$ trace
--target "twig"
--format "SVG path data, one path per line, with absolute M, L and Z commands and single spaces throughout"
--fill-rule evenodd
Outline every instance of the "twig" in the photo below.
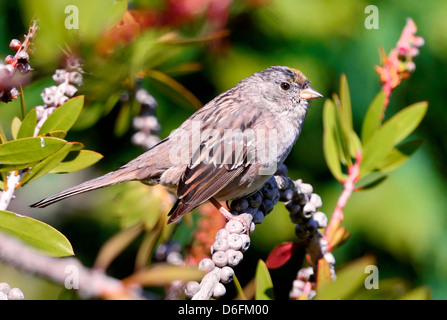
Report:
M 15 72 L 18 70 L 23 74 L 28 72 L 32 69 L 29 64 L 29 56 L 27 52 L 31 43 L 32 38 L 34 37 L 37 30 L 37 22 L 34 21 L 28 32 L 22 45 L 17 39 L 12 40 L 10 47 L 17 51 L 14 57 L 10 56 L 10 60 L 5 68 L 9 70 L 7 78 L 1 78 L 5 76 L 0 74 L 0 100 L 8 102 L 13 98 L 17 98 L 18 92 L 16 88 L 7 85 L 5 88 L 2 82 L 11 83 Z M 21 176 L 19 171 L 11 171 L 7 177 L 5 182 L 5 190 L 0 192 L 0 210 L 6 210 L 14 196 L 15 189 L 20 183 Z M 25 118 L 25 104 L 23 96 L 23 89 L 20 83 L 20 93 L 22 94 L 21 101 L 21 107 L 22 117 Z
M 413 58 L 420 53 L 418 48 L 424 45 L 424 40 L 421 36 L 416 36 L 417 26 L 411 18 L 408 18 L 405 26 L 395 48 L 391 50 L 388 56 L 386 56 L 382 48 L 380 52 L 381 56 L 381 66 L 376 66 L 375 68 L 380 77 L 382 85 L 382 89 L 385 93 L 385 101 L 382 116 L 382 120 L 384 117 L 392 91 L 400 84 L 402 80 L 409 77 L 411 72 L 413 72 L 416 67 Z
M 10 202 L 14 197 L 15 188 L 20 182 L 21 177 L 18 171 L 14 171 L 9 173 L 7 177 L 6 186 L 4 191 L 0 192 L 0 210 L 6 210 L 8 207 Z
M 333 248 L 333 242 L 332 242 L 335 231 L 339 228 L 344 218 L 343 210 L 346 206 L 347 202 L 352 194 L 356 190 L 355 183 L 359 180 L 360 166 L 362 159 L 362 153 L 358 151 L 356 154 L 356 160 L 354 164 L 348 168 L 348 177 L 343 183 L 343 191 L 340 196 L 337 202 L 337 205 L 326 229 L 324 237 L 328 243 L 328 252 Z
M 218 267 L 215 267 L 212 271 L 206 274 L 202 280 L 199 291 L 192 297 L 192 300 L 208 300 L 211 298 L 216 287 L 219 284 L 221 275 L 221 271 L 222 269 Z
M 29 31 L 27 35 L 25 35 L 25 39 L 23 43 L 15 55 L 11 64 L 13 66 L 15 70 L 16 69 L 20 63 L 21 55 L 23 53 L 27 53 L 28 50 L 31 43 L 32 38 L 34 37 L 38 27 L 37 26 L 37 22 L 38 21 L 34 20 L 32 25 L 29 29 Z
M 66 258 L 57 258 L 44 255 L 38 251 L 24 244 L 19 240 L 6 235 L 0 232 L 0 259 L 7 263 L 24 271 L 44 277 L 56 283 L 71 287 L 77 289 L 82 298 L 93 298 L 97 297 L 109 299 L 119 298 L 120 299 L 142 299 L 142 297 L 136 288 L 129 288 L 124 286 L 119 280 L 106 275 L 104 272 L 97 270 L 91 270 L 85 267 L 76 259 L 72 257 Z M 74 279 L 73 283 L 69 282 Z

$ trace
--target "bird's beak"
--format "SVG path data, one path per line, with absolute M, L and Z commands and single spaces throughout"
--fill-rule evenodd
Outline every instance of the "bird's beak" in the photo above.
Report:
M 300 92 L 298 96 L 303 99 L 309 100 L 319 98 L 324 96 L 318 92 L 311 87 L 310 86 Z

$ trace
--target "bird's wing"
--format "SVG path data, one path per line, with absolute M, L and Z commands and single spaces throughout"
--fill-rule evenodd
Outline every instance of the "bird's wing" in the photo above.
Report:
M 253 124 L 257 122 L 261 114 L 261 110 L 257 108 L 246 108 L 243 106 L 239 106 L 238 110 L 232 109 L 233 105 L 229 105 L 224 110 L 226 114 L 220 115 L 224 118 L 217 119 L 215 113 L 208 118 L 204 123 L 202 127 L 202 133 L 211 128 L 215 131 L 208 131 L 212 135 L 203 137 L 200 145 L 193 154 L 191 161 L 180 180 L 177 191 L 178 201 L 171 210 L 169 214 L 170 218 L 168 224 L 176 221 L 191 210 L 213 197 L 233 180 L 247 170 L 253 161 L 254 153 L 251 148 L 255 141 L 249 137 L 249 129 L 253 129 Z M 221 123 L 227 124 L 227 129 L 222 127 Z M 235 112 L 240 113 L 239 117 L 235 117 L 235 113 L 230 112 Z M 221 124 L 216 126 L 217 120 Z

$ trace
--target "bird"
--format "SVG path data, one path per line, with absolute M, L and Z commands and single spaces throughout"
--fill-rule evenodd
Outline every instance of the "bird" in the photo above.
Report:
M 35 208 L 42 208 L 66 198 L 90 191 L 129 181 L 138 181 L 151 186 L 160 184 L 177 194 L 177 200 L 168 214 L 168 224 L 176 222 L 183 216 L 209 200 L 228 220 L 234 216 L 218 202 L 242 198 L 258 191 L 283 163 L 300 135 L 309 105 L 309 101 L 323 96 L 311 87 L 310 82 L 300 70 L 283 66 L 273 66 L 242 79 L 233 87 L 219 95 L 194 113 L 167 137 L 139 156 L 114 171 L 67 189 L 31 205 Z

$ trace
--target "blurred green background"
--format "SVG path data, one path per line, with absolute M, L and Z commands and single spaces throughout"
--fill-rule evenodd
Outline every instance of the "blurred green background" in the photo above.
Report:
M 447 237 L 444 231 L 447 227 L 446 172 L 447 146 L 445 102 L 447 98 L 447 35 L 446 2 L 433 0 L 423 1 L 393 0 L 389 1 L 329 0 L 233 0 L 228 11 L 223 10 L 218 17 L 200 13 L 182 20 L 179 11 L 171 10 L 162 26 L 147 27 L 138 38 L 109 55 L 100 55 L 95 51 L 103 39 L 99 36 L 110 20 L 112 25 L 120 20 L 119 12 L 105 10 L 113 1 L 24 1 L 0 1 L 0 57 L 11 54 L 8 44 L 12 38 L 23 39 L 32 18 L 39 17 L 41 24 L 30 61 L 33 68 L 32 82 L 25 87 L 25 97 L 28 109 L 41 104 L 40 91 L 53 83 L 51 76 L 60 65 L 59 53 L 73 44 L 84 60 L 85 83 L 78 93 L 87 95 L 86 114 L 76 129 L 69 133 L 69 140 L 83 142 L 88 149 L 98 151 L 106 157 L 92 168 L 66 175 L 48 175 L 17 191 L 10 209 L 50 223 L 66 235 L 71 242 L 77 257 L 88 266 L 92 264 L 100 247 L 119 227 L 119 219 L 109 211 L 110 189 L 101 190 L 69 200 L 43 210 L 29 209 L 28 205 L 64 188 L 118 167 L 144 151 L 129 142 L 134 131 L 127 123 L 120 132 L 115 122 L 121 116 L 119 105 L 96 121 L 94 107 L 98 100 L 103 106 L 108 97 L 120 95 L 132 86 L 121 81 L 120 75 L 136 75 L 135 70 L 156 69 L 167 73 L 189 90 L 204 104 L 218 94 L 233 86 L 242 78 L 273 65 L 285 65 L 299 69 L 310 79 L 314 88 L 328 98 L 337 91 L 341 73 L 345 73 L 349 81 L 355 129 L 359 129 L 369 103 L 381 87 L 374 66 L 380 63 L 378 51 L 381 45 L 387 53 L 396 45 L 407 18 L 411 17 L 419 28 L 417 34 L 426 40 L 415 60 L 417 70 L 392 93 L 386 116 L 392 115 L 405 106 L 423 100 L 429 101 L 428 113 L 414 136 L 424 140 L 424 144 L 410 160 L 376 189 L 354 193 L 345 210 L 345 225 L 351 234 L 347 243 L 333 251 L 338 265 L 369 253 L 376 257 L 381 279 L 397 277 L 404 278 L 412 285 L 427 285 L 431 290 L 433 299 L 447 299 Z M 291 177 L 311 184 L 323 200 L 322 210 L 330 217 L 342 187 L 331 175 L 325 163 L 322 145 L 322 108 L 324 99 L 313 100 L 300 138 L 286 162 Z M 295 239 L 294 228 L 281 202 L 253 234 L 252 245 L 241 266 L 236 269 L 237 277 L 253 277 L 257 258 L 265 259 L 271 249 L 278 243 Z M 165 137 L 195 110 L 193 104 L 154 80 L 146 79 L 142 83 L 158 101 L 157 117 L 162 126 L 161 137 Z M 0 281 L 22 289 L 27 299 L 57 298 L 61 288 L 45 281 L 17 272 L 10 267 L 0 264 Z M 178 30 L 183 36 L 196 37 L 227 27 L 230 35 L 222 39 L 195 45 L 176 45 L 154 49 L 154 39 L 167 31 Z M 57 24 L 57 17 L 65 17 L 64 6 L 75 3 L 88 10 L 81 11 L 79 36 Z M 298 268 L 291 261 L 282 269 L 272 271 L 273 282 L 286 282 L 277 287 L 277 298 L 287 298 L 289 288 Z M 165 12 L 176 1 L 150 0 L 129 1 L 132 9 Z M 0 121 L 4 128 L 9 128 L 13 116 L 20 115 L 20 104 L 14 102 L 0 105 Z M 116 276 L 124 276 L 132 271 L 132 247 L 112 265 Z M 365 29 L 365 6 L 375 4 L 379 10 L 379 29 Z M 185 72 L 175 66 L 197 61 L 202 67 L 192 72 Z M 210 1 L 177 1 L 186 5 Z

